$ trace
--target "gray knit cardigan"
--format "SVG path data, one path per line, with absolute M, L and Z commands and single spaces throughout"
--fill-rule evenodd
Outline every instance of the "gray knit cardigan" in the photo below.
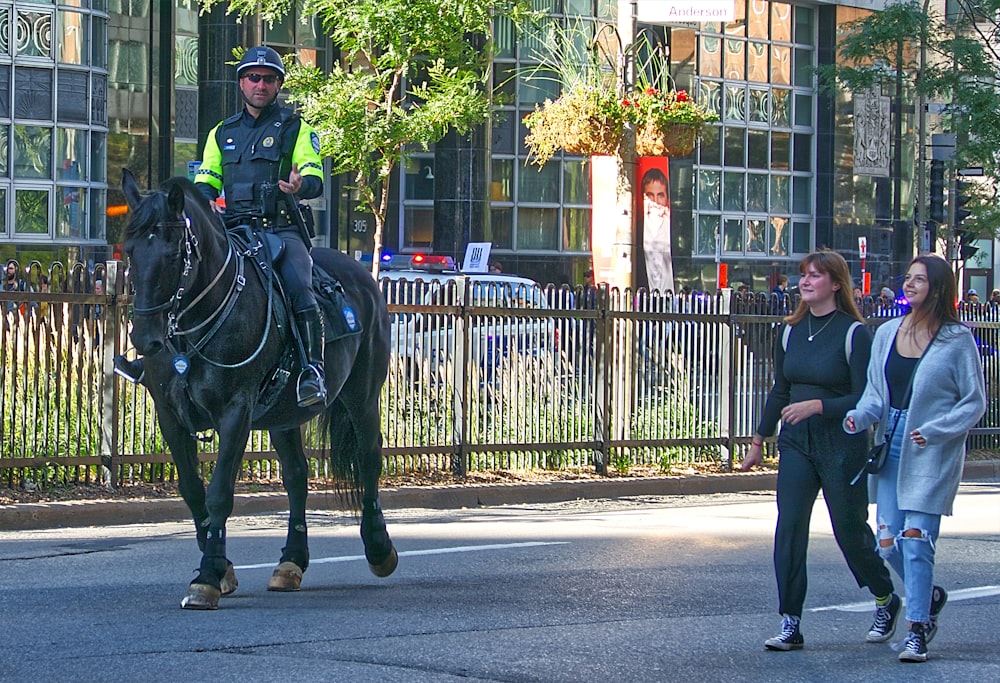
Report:
M 963 325 L 951 324 L 943 326 L 917 367 L 912 384 L 912 392 L 906 422 L 896 427 L 906 434 L 901 451 L 897 491 L 899 509 L 951 516 L 965 462 L 967 433 L 979 421 L 986 409 L 983 369 L 977 347 L 971 331 Z M 867 373 L 867 385 L 855 409 L 846 414 L 843 428 L 850 433 L 845 420 L 853 417 L 856 431 L 863 431 L 877 422 L 875 444 L 884 441 L 888 427 L 889 395 L 885 369 L 890 351 L 903 318 L 883 323 L 876 331 Z M 925 447 L 918 447 L 908 436 L 917 428 L 926 440 Z

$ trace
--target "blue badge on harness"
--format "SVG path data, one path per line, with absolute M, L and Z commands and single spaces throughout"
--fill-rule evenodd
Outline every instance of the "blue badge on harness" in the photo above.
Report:
M 172 361 L 173 366 L 176 373 L 181 376 L 185 375 L 190 366 L 188 359 L 182 355 L 177 355 Z
M 350 330 L 353 331 L 357 328 L 357 322 L 356 315 L 352 308 L 345 306 L 342 310 L 342 314 L 347 325 Z

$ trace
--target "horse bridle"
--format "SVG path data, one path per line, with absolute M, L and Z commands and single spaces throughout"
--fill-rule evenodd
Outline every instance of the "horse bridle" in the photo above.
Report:
M 214 320 L 213 327 L 191 346 L 191 351 L 210 364 L 223 368 L 237 368 L 252 362 L 262 351 L 268 337 L 272 316 L 268 314 L 265 329 L 257 349 L 246 359 L 234 364 L 222 364 L 205 356 L 200 351 L 214 336 L 228 317 L 246 284 L 244 258 L 236 258 L 235 273 L 225 297 L 214 311 L 193 327 L 184 330 L 180 326 L 181 318 L 190 311 L 219 284 L 237 252 L 230 234 L 226 234 L 228 248 L 226 259 L 212 280 L 198 295 L 181 309 L 181 304 L 188 287 L 195 261 L 201 261 L 200 242 L 192 229 L 190 217 L 182 213 L 183 219 L 175 221 L 159 221 L 156 226 L 163 229 L 184 227 L 183 245 L 184 261 L 175 293 L 164 302 L 151 307 L 132 307 L 136 316 L 149 316 L 168 310 L 165 336 L 168 346 L 173 347 L 171 340 L 194 335 Z M 272 306 L 273 288 L 270 279 L 273 275 L 270 270 L 267 285 L 269 312 Z

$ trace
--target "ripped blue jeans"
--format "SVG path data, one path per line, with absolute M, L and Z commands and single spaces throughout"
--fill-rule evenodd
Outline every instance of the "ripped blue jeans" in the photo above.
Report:
M 897 483 L 901 449 L 904 440 L 909 438 L 909 431 L 906 427 L 906 412 L 891 408 L 888 423 L 890 428 L 899 412 L 899 421 L 883 468 L 876 477 L 878 552 L 903 580 L 906 594 L 906 619 L 911 622 L 927 623 L 929 619 L 935 556 L 935 546 L 938 537 L 941 515 L 899 509 L 897 494 Z M 910 537 L 903 534 L 907 532 L 919 531 L 919 537 Z

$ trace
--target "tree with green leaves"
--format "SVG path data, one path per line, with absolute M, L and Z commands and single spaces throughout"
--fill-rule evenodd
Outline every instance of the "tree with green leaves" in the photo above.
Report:
M 946 104 L 943 117 L 944 128 L 957 136 L 955 167 L 983 167 L 986 182 L 976 184 L 977 199 L 970 207 L 973 213 L 964 223 L 977 233 L 996 235 L 1000 229 L 1000 62 L 1000 0 L 956 0 L 948 6 L 954 11 L 944 16 L 937 11 L 939 4 L 927 0 L 901 0 L 847 26 L 838 43 L 838 58 L 834 65 L 820 69 L 821 80 L 831 87 L 844 87 L 856 93 L 869 90 L 885 78 L 887 73 L 902 74 L 909 93 Z
M 415 147 L 425 150 L 452 130 L 464 135 L 489 119 L 493 110 L 490 37 L 494 19 L 505 16 L 517 23 L 531 15 L 525 0 L 304 0 L 301 16 L 315 16 L 342 56 L 329 72 L 301 65 L 289 65 L 285 86 L 302 116 L 318 131 L 322 155 L 331 158 L 333 174 L 349 173 L 364 205 L 375 217 L 373 274 L 377 277 L 382 245 L 382 234 L 389 203 L 389 182 L 394 169 Z M 258 16 L 267 23 L 280 19 L 289 13 L 293 0 L 228 0 L 229 11 L 244 16 Z M 227 0 L 200 0 L 206 10 Z

